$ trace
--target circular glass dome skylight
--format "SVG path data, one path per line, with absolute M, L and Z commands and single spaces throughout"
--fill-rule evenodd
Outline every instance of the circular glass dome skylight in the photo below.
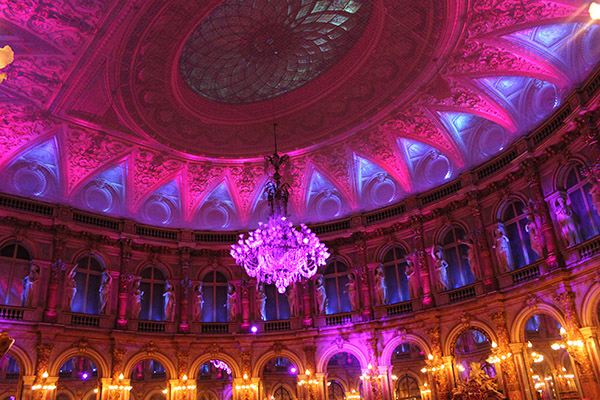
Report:
M 201 96 L 220 103 L 236 104 L 256 102 L 276 97 L 310 82 L 345 56 L 362 34 L 371 14 L 371 2 L 359 0 L 255 0 L 251 2 L 239 0 L 226 0 L 206 17 L 192 33 L 185 44 L 179 62 L 179 67 L 184 80 L 189 87 Z

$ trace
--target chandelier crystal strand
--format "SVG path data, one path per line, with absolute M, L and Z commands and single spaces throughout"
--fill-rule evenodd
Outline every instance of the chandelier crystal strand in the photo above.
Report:
M 233 244 L 230 253 L 238 265 L 243 266 L 250 277 L 255 277 L 259 283 L 274 284 L 279 293 L 284 293 L 287 287 L 301 278 L 310 278 L 316 274 L 318 267 L 325 265 L 329 256 L 328 249 L 319 240 L 315 233 L 302 223 L 298 229 L 286 218 L 290 187 L 287 183 L 281 183 L 281 176 L 279 172 L 281 165 L 289 159 L 288 155 L 278 156 L 276 142 L 274 155 L 265 157 L 266 161 L 273 167 L 274 171 L 271 182 L 267 183 L 266 190 L 271 211 L 270 218 L 266 224 L 261 222 L 256 230 L 249 233 L 247 239 L 241 234 L 237 244 Z

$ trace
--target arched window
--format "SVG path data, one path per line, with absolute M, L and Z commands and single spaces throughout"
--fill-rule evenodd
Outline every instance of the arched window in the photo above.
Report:
M 396 399 L 399 400 L 408 399 L 412 400 L 421 398 L 421 392 L 419 387 L 418 382 L 413 376 L 406 374 L 398 377 L 396 388 L 397 392 Z
M 165 291 L 165 274 L 156 266 L 149 266 L 142 271 L 141 276 L 140 289 L 143 293 L 141 304 L 141 310 L 138 319 L 145 320 L 165 321 L 164 303 L 164 299 L 163 295 Z
M 533 263 L 538 259 L 538 255 L 532 250 L 529 233 L 525 230 L 528 221 L 524 210 L 524 206 L 522 202 L 518 200 L 513 200 L 504 207 L 502 215 L 502 220 L 505 232 L 509 240 L 511 254 L 515 269 Z
M 102 272 L 104 268 L 101 262 L 94 256 L 88 255 L 81 258 L 77 261 L 76 273 L 74 278 L 75 282 L 76 290 L 73 298 L 71 310 L 78 313 L 95 314 L 99 313 L 100 296 L 99 293 L 102 277 Z
M 290 394 L 287 389 L 286 390 L 283 386 L 279 386 L 274 392 L 273 395 L 273 399 L 276 400 L 292 400 L 292 398 Z
M 9 244 L 0 249 L 0 297 L 3 305 L 22 306 L 23 282 L 24 278 L 29 274 L 29 261 L 31 257 L 29 253 L 22 245 L 14 243 L 15 244 Z
M 336 381 L 329 381 L 328 384 L 328 399 L 331 400 L 343 400 L 346 398 L 344 390 L 340 383 Z
M 565 187 L 570 202 L 577 217 L 577 222 L 582 238 L 586 240 L 599 234 L 600 230 L 600 217 L 597 210 L 594 208 L 590 192 L 592 188 L 592 184 L 580 175 L 580 165 L 571 165 L 566 174 Z
M 203 286 L 202 291 L 204 303 L 202 313 L 202 322 L 228 322 L 227 307 L 227 282 L 225 276 L 219 272 L 215 271 L 210 271 L 203 277 Z
M 267 295 L 265 308 L 266 314 L 266 320 L 270 321 L 273 320 L 290 319 L 290 310 L 287 295 L 279 293 L 275 285 L 264 285 L 265 294 Z
M 5 380 L 10 381 L 18 381 L 20 373 L 20 369 L 17 361 L 10 355 L 8 354 L 0 360 L 0 372 L 1 376 L 3 376 Z
M 324 283 L 326 291 L 326 295 L 328 300 L 326 310 L 326 314 L 333 314 L 352 311 L 348 294 L 346 291 L 346 285 L 349 281 L 348 276 L 348 268 L 342 261 L 335 259 L 326 264 L 324 275 Z
M 405 251 L 399 247 L 394 247 L 387 251 L 383 259 L 383 265 L 385 276 L 385 280 L 387 291 L 387 303 L 392 304 L 410 300 L 408 282 L 405 272 L 407 264 Z
M 447 272 L 449 283 L 451 289 L 457 288 L 468 285 L 474 282 L 475 278 L 471 270 L 467 256 L 468 246 L 467 246 L 458 242 L 464 239 L 464 230 L 458 227 L 453 227 L 444 234 L 442 242 L 445 260 L 448 263 Z

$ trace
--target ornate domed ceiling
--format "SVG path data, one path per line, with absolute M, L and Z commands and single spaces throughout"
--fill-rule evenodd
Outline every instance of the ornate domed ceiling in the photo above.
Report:
M 131 2 L 90 0 L 83 2 L 8 1 L 1 4 L 0 47 L 9 44 L 15 51 L 15 62 L 7 68 L 8 79 L 0 85 L 3 121 L 0 137 L 0 190 L 162 226 L 223 230 L 250 228 L 269 214 L 263 192 L 268 177 L 262 156 L 273 152 L 272 123 L 277 121 L 279 151 L 292 156 L 283 178 L 292 185 L 291 219 L 306 222 L 326 221 L 385 206 L 458 177 L 459 172 L 482 163 L 540 124 L 597 65 L 600 58 L 600 26 L 590 22 L 585 1 L 491 0 L 487 1 L 447 0 L 398 1 L 384 0 L 215 0 L 196 3 L 184 0 Z

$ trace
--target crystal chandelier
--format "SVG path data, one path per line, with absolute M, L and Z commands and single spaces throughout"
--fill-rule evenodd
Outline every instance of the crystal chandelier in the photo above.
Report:
M 290 185 L 281 181 L 280 167 L 290 159 L 288 155 L 280 156 L 277 152 L 277 144 L 274 124 L 275 150 L 273 156 L 266 156 L 265 160 L 273 167 L 274 173 L 271 180 L 266 186 L 266 191 L 271 212 L 267 223 L 259 222 L 259 227 L 248 234 L 248 239 L 241 234 L 238 243 L 232 245 L 230 253 L 238 265 L 243 266 L 250 277 L 255 277 L 259 283 L 274 284 L 277 288 L 279 293 L 284 293 L 289 285 L 297 281 L 302 277 L 309 278 L 316 274 L 318 267 L 326 264 L 326 260 L 329 256 L 328 249 L 321 243 L 316 235 L 305 224 L 300 224 L 299 228 L 294 228 L 292 223 L 287 219 L 287 207 L 290 191 Z

